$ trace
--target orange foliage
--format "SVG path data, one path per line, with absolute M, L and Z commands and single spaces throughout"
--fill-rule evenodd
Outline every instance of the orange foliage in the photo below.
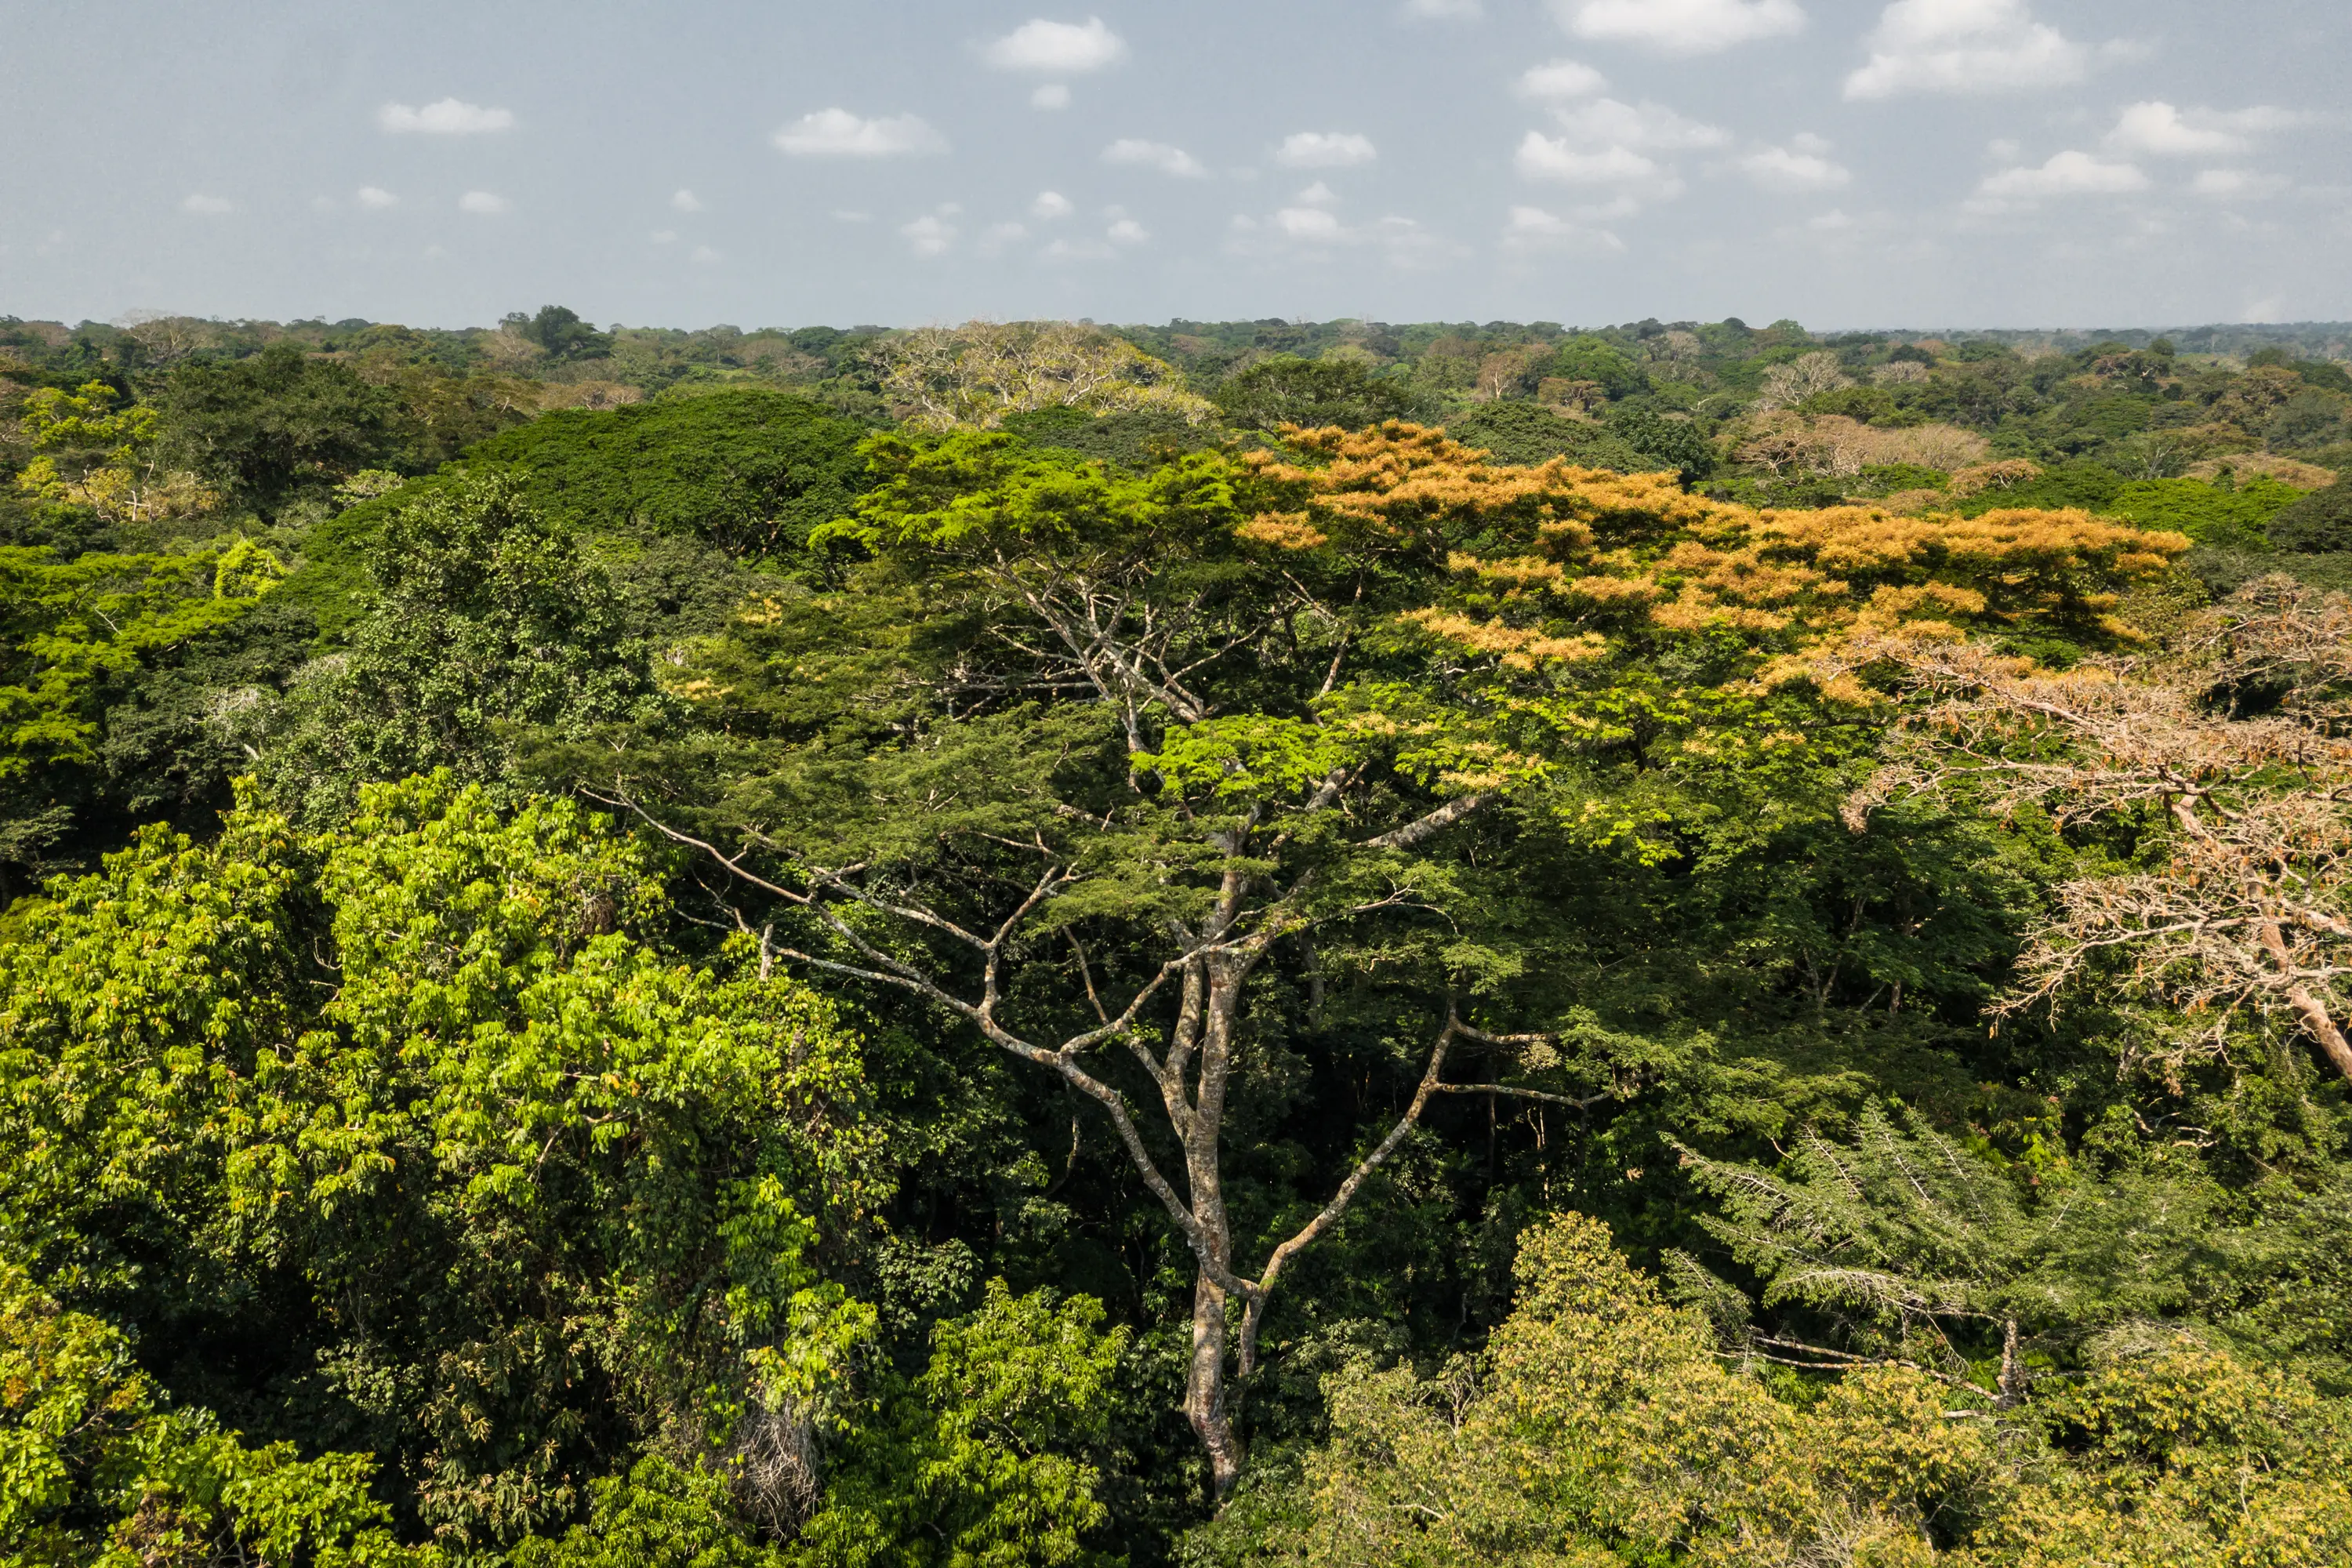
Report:
M 1406 617 L 1431 633 L 1515 668 L 1601 657 L 1610 634 L 1739 632 L 1755 638 L 1769 679 L 1793 678 L 1809 668 L 1790 657 L 1864 633 L 2042 622 L 2129 640 L 2137 635 L 2111 616 L 2122 589 L 2167 570 L 2189 542 L 2071 510 L 2000 510 L 1969 520 L 1947 514 L 1907 515 L 1876 504 L 1808 510 L 1752 510 L 1684 492 L 1671 474 L 1623 476 L 1555 461 L 1528 468 L 1489 465 L 1483 452 L 1423 426 L 1393 423 L 1365 431 L 1286 430 L 1295 462 L 1264 451 L 1242 459 L 1265 505 L 1240 533 L 1275 549 L 1439 553 L 1467 598 Z M 1449 544 L 1468 534 L 1519 540 L 1514 553 L 1484 558 Z

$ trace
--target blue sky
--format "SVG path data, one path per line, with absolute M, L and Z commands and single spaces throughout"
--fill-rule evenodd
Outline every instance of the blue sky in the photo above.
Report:
M 887 324 L 1048 315 L 1127 321 L 1276 316 L 1468 320 L 1799 319 L 1811 326 L 2077 326 L 2352 318 L 2352 20 L 2335 0 L 1192 0 L 1184 5 L 770 4 L 158 4 L 0 2 L 8 156 L 0 160 L 0 313 L 78 320 L 142 310 L 468 324 L 557 300 L 602 323 Z

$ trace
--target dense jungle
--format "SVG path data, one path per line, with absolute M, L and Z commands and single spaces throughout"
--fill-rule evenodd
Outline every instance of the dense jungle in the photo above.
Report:
M 636 1568 L 1811 1564 L 2040 1568 L 2352 1563 L 2352 326 L 1846 333 L 1720 323 L 1053 322 L 690 331 L 596 325 L 552 304 L 467 331 L 352 321 L 0 322 L 0 1562 Z

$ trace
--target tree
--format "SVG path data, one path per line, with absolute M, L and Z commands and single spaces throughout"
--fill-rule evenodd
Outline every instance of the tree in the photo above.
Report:
M 1285 425 L 1358 430 L 1414 415 L 1418 402 L 1402 384 L 1375 376 L 1364 364 L 1352 360 L 1312 360 L 1276 354 L 1231 375 L 1216 388 L 1214 402 L 1227 423 L 1238 428 L 1272 431 Z
M 295 345 L 280 343 L 246 360 L 231 362 L 184 361 L 170 374 L 157 400 L 159 449 L 168 464 L 189 469 L 235 500 L 270 515 L 299 493 L 326 491 L 339 479 L 389 457 L 394 408 L 391 397 L 342 363 L 310 356 Z
M 964 427 L 995 429 L 1008 415 L 1069 406 L 1093 413 L 1157 410 L 1179 414 L 1191 423 L 1201 423 L 1212 411 L 1205 402 L 1181 390 L 1177 373 L 1125 341 L 1090 327 L 1061 322 L 971 323 L 957 328 L 921 328 L 884 341 L 868 356 L 883 392 L 911 428 L 936 431 Z
M 871 1202 L 871 1136 L 859 1125 L 859 1048 L 824 1004 L 740 947 L 691 968 L 650 945 L 669 908 L 643 853 L 569 802 L 538 802 L 503 819 L 481 793 L 441 778 L 370 788 L 342 832 L 305 841 L 266 810 L 235 812 L 212 845 L 151 829 L 94 877 L 63 880 L 0 953 L 0 1136 L 20 1155 L 0 1165 L 0 1249 L 79 1310 L 101 1310 L 136 1335 L 142 1357 L 184 1411 L 236 1401 L 245 1425 L 374 1451 L 403 1527 L 470 1552 L 496 1550 L 575 1509 L 585 1477 L 628 1465 L 650 1443 L 721 1474 L 846 1413 L 842 1381 L 872 1316 L 816 1270 L 815 1251 Z
M 1393 424 L 1368 433 L 1294 432 L 1289 454 L 1196 455 L 1132 476 L 980 435 L 869 445 L 881 481 L 845 525 L 877 559 L 842 595 L 755 610 L 741 646 L 693 672 L 699 726 L 730 739 L 577 765 L 769 907 L 730 915 L 784 963 L 918 998 L 1101 1107 L 1139 1177 L 1185 1240 L 1197 1269 L 1185 1409 L 1223 1494 L 1244 1464 L 1238 1407 L 1284 1271 L 1338 1225 L 1441 1096 L 1467 1093 L 1580 1106 L 1641 1092 L 1630 1071 L 1580 1099 L 1555 1086 L 1578 1050 L 1554 1037 L 1568 1011 L 1478 1023 L 1516 1003 L 1514 977 L 1537 965 L 1507 876 L 1481 877 L 1447 843 L 1508 808 L 1515 828 L 1664 859 L 1677 823 L 1696 813 L 1769 817 L 1763 797 L 1812 767 L 1803 700 L 1753 683 L 1786 650 L 1889 617 L 1992 615 L 2031 624 L 2085 614 L 2103 588 L 2167 559 L 2144 535 L 2083 519 L 2019 514 L 1988 526 L 1898 520 L 1861 509 L 1782 519 L 1686 496 L 1669 475 L 1623 479 L 1568 467 L 1504 468 L 1437 432 Z M 1404 1068 L 1402 1103 L 1363 1134 L 1329 1196 L 1265 1216 L 1254 1272 L 1227 1196 L 1228 1118 L 1242 1109 L 1254 991 L 1276 959 L 1393 993 L 1391 1068 Z M 1455 1047 L 1527 1061 L 1480 1084 L 1446 1080 Z M 1156 1129 L 1138 1117 L 1129 1086 L 1161 1110 Z
M 60 562 L 49 547 L 0 546 L 0 791 L 9 802 L 9 823 L 0 830 L 0 862 L 22 868 L 40 865 L 45 849 L 68 829 L 77 796 L 68 775 L 95 764 L 105 700 L 146 662 L 234 624 L 249 613 L 284 574 L 277 559 L 247 539 L 182 555 L 86 553 Z
M 2271 514 L 2267 534 L 2272 544 L 2282 550 L 2307 553 L 2352 552 L 2352 485 L 2340 479 L 2334 483 L 2294 500 Z
M 1817 1330 L 1808 1337 L 1735 1326 L 1747 1303 L 1685 1254 L 1668 1259 L 1689 1296 L 1717 1310 L 1733 1342 L 1756 1358 L 1822 1372 L 1873 1365 L 1906 1367 L 1963 1392 L 1989 1394 L 2003 1410 L 2021 1405 L 2035 1374 L 2029 1362 L 2068 1352 L 2116 1321 L 2175 1317 L 2199 1304 L 2191 1279 L 2216 1261 L 2206 1236 L 2217 1194 L 2138 1172 L 2098 1181 L 2042 1145 L 2028 1165 L 2012 1167 L 1935 1129 L 1915 1111 L 1867 1105 L 1843 1140 L 1808 1128 L 1772 1171 L 1679 1151 L 1684 1169 L 1722 1208 L 1700 1223 L 1761 1284 L 1760 1305 L 1794 1312 Z
M 392 1536 L 390 1510 L 369 1495 L 373 1463 L 364 1455 L 332 1451 L 304 1461 L 289 1441 L 253 1447 L 199 1411 L 175 1410 L 135 1363 L 124 1335 L 100 1319 L 62 1308 L 12 1264 L 0 1270 L 0 1440 L 7 1459 L 0 1479 L 0 1551 L 25 1568 L 67 1568 L 67 1564 L 205 1561 L 310 1562 L 346 1568 L 428 1568 L 444 1561 L 438 1552 L 404 1547 Z
M 609 575 L 588 558 L 573 531 L 548 521 L 524 502 L 515 480 L 491 474 L 467 475 L 390 512 L 367 556 L 378 599 L 352 634 L 349 651 L 322 658 L 299 675 L 280 711 L 262 711 L 257 769 L 265 787 L 307 822 L 321 826 L 348 810 L 359 784 L 448 766 L 462 779 L 517 786 L 526 737 L 537 731 L 577 740 L 602 725 L 658 721 L 666 704 L 652 678 L 648 648 L 631 632 Z
M 571 309 L 556 305 L 545 305 L 530 317 L 513 312 L 505 318 L 503 324 L 543 351 L 551 360 L 560 361 L 608 355 L 613 346 L 612 335 L 597 331 Z
M 2064 883 L 2054 916 L 2031 933 L 2010 1014 L 2086 989 L 2155 1008 L 2157 1063 L 2172 1073 L 2197 1056 L 2227 1052 L 2232 1029 L 2244 1018 L 2290 1017 L 2338 1072 L 2352 1079 L 2352 1048 L 2338 1020 L 2352 973 L 2352 920 L 2345 870 L 2352 833 L 2343 803 L 2352 748 L 2339 732 L 2352 669 L 2344 654 L 2352 616 L 2344 600 L 2275 576 L 2253 584 L 2198 626 L 2184 659 L 2168 664 L 2099 662 L 2057 674 L 1973 644 L 1932 636 L 1862 641 L 1838 657 L 1843 666 L 1884 660 L 1922 701 L 1901 718 L 1890 763 L 1848 807 L 1856 825 L 1879 803 L 1912 792 L 1978 791 L 1999 814 L 2035 805 L 2063 826 L 2156 816 L 2147 827 L 2168 835 L 2160 858 Z M 2208 700 L 2214 690 L 2255 707 L 2251 712 Z
M 1591 1221 L 1570 1215 L 1533 1226 L 1520 1244 L 1517 1307 L 1480 1358 L 1457 1360 L 1430 1379 L 1360 1362 L 1328 1379 L 1332 1435 L 1307 1457 L 1300 1481 L 1250 1519 L 1243 1510 L 1205 1533 L 1235 1555 L 1330 1568 L 1486 1563 L 1903 1563 L 1923 1568 L 2099 1568 L 2120 1563 L 2210 1565 L 2267 1561 L 2316 1568 L 2352 1550 L 2351 1491 L 2342 1475 L 2352 1444 L 2340 1407 L 2295 1377 L 2161 1329 L 2113 1342 L 2080 1376 L 2054 1382 L 2012 1413 L 1900 1368 L 1856 1369 L 1784 1402 L 1748 1370 L 1725 1367 L 1703 1317 L 1670 1307 Z
M 188 474 L 159 472 L 155 447 L 157 411 L 150 405 L 134 403 L 117 408 L 121 396 L 104 382 L 91 381 L 71 394 L 57 388 L 40 388 L 27 398 L 22 424 L 36 456 L 16 478 L 18 491 L 39 499 L 89 507 L 108 521 L 154 521 L 208 510 L 215 500 Z
M 1496 462 L 1523 466 L 1538 465 L 1561 457 L 1579 467 L 1628 473 L 1646 472 L 1675 465 L 1653 462 L 1607 427 L 1562 416 L 1548 409 L 1529 403 L 1502 402 L 1484 405 L 1447 422 L 1446 430 L 1454 438 L 1488 451 Z

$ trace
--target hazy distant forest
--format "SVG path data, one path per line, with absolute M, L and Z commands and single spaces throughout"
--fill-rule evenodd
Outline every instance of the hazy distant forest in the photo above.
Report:
M 1815 334 L 1795 324 L 983 323 L 912 330 L 605 330 L 552 305 L 479 331 L 158 318 L 75 326 L 0 318 L 0 1562 L 28 1563 L 728 1568 L 1174 1564 L 2137 1568 L 2352 1563 L 2352 326 Z

